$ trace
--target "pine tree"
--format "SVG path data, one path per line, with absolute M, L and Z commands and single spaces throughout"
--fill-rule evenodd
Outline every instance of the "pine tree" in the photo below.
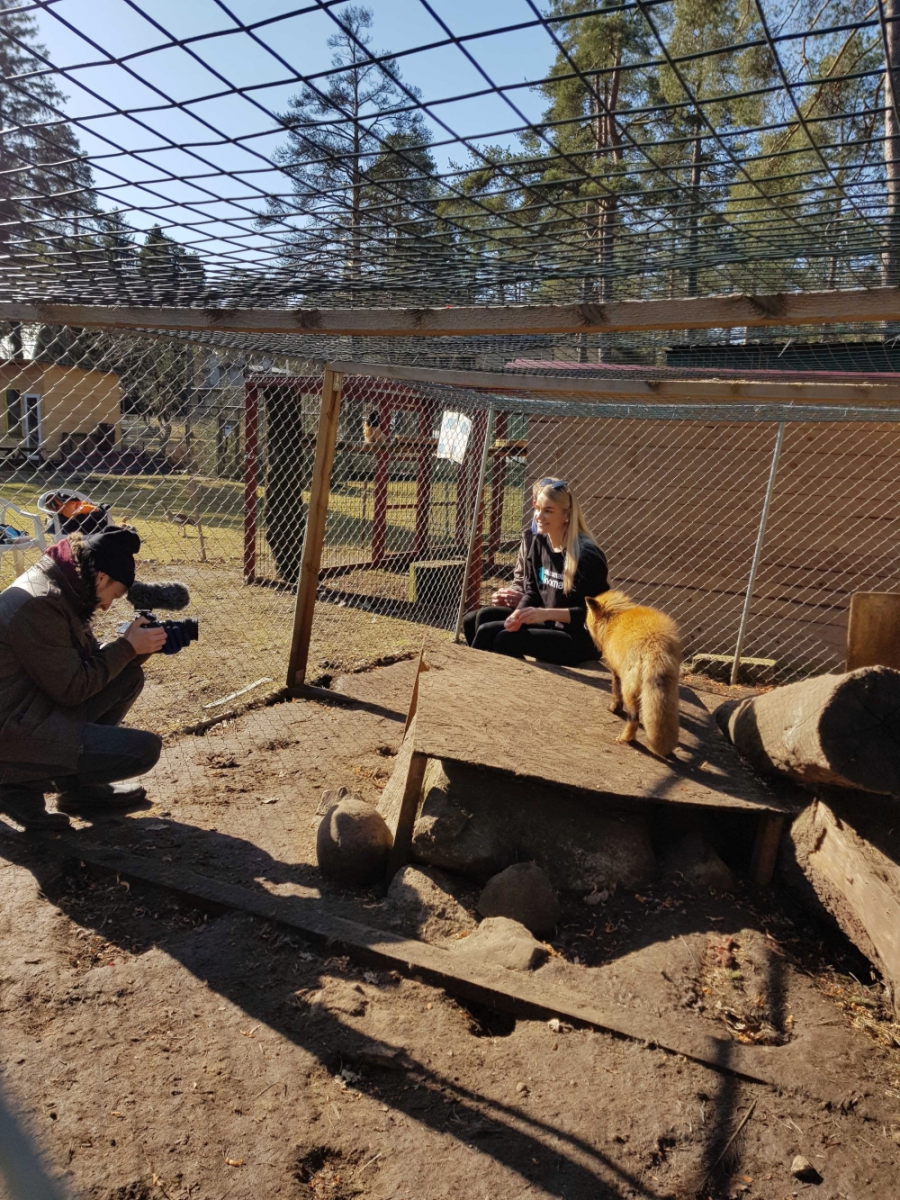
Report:
M 390 58 L 374 64 L 364 50 L 371 44 L 372 12 L 365 7 L 353 6 L 340 10 L 344 29 L 327 40 L 339 73 L 330 78 L 321 94 L 306 84 L 289 102 L 287 112 L 279 116 L 288 138 L 275 157 L 290 182 L 292 196 L 271 198 L 262 226 L 291 224 L 291 231 L 282 241 L 282 256 L 303 278 L 303 292 L 308 296 L 342 287 L 349 298 L 360 296 L 367 282 L 390 286 L 389 270 L 413 263 L 415 250 L 433 229 L 430 211 L 434 162 L 425 145 L 428 131 L 419 112 L 390 111 L 409 105 L 409 98 L 398 86 L 399 70 Z
M 94 215 L 96 206 L 91 187 L 91 171 L 72 128 L 58 117 L 65 98 L 39 58 L 47 52 L 37 41 L 37 24 L 30 12 L 12 11 L 22 7 L 17 0 L 0 0 L 0 191 L 0 257 L 7 259 L 57 247 L 60 236 L 77 231 L 77 220 Z
M 147 231 L 144 243 L 137 255 L 137 269 L 145 290 L 144 303 L 152 302 L 171 305 L 184 303 L 202 295 L 205 289 L 205 274 L 200 258 L 163 233 L 158 225 Z

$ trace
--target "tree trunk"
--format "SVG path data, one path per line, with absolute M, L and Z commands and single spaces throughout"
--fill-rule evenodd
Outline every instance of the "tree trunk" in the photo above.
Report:
M 892 990 L 895 1014 L 900 1017 L 900 832 L 896 827 L 896 805 L 883 797 L 822 787 L 817 798 L 795 820 L 783 846 L 780 870 L 784 881 L 805 905 L 820 917 L 824 912 L 880 971 Z
M 690 184 L 691 191 L 688 216 L 687 259 L 687 295 L 692 296 L 698 295 L 698 266 L 697 261 L 700 206 L 700 191 L 702 156 L 702 139 L 699 135 L 699 117 L 698 120 L 698 131 L 693 140 L 692 149 Z
M 900 0 L 883 0 L 886 48 L 885 75 L 885 141 L 884 146 L 886 193 L 885 246 L 882 255 L 882 283 L 886 286 L 897 286 L 900 282 Z
M 782 687 L 743 702 L 733 709 L 726 705 L 719 709 L 716 718 L 739 752 L 763 775 L 785 775 L 806 786 L 825 784 L 900 797 L 900 671 L 878 666 L 862 668 L 848 674 L 823 676 Z

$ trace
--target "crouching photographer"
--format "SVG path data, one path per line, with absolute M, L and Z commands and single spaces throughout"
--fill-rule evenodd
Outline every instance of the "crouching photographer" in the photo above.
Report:
M 87 536 L 75 533 L 51 547 L 40 560 L 0 594 L 0 811 L 29 830 L 66 827 L 69 813 L 91 815 L 131 806 L 145 798 L 143 787 L 113 785 L 142 774 L 158 762 L 162 742 L 155 734 L 119 725 L 144 687 L 143 661 L 164 647 L 167 631 L 138 616 L 113 641 L 101 646 L 91 631 L 91 619 L 129 591 L 135 580 L 135 559 L 141 540 L 133 529 L 111 526 Z M 58 793 L 56 813 L 45 809 L 45 793 Z

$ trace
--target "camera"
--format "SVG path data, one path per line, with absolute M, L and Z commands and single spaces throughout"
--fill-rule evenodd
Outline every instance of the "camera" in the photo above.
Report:
M 147 623 L 144 628 L 162 628 L 166 633 L 166 641 L 161 649 L 162 654 L 176 654 L 191 643 L 199 640 L 199 620 L 195 618 L 169 619 L 161 621 L 150 611 L 138 609 L 135 614 L 135 619 L 144 618 Z M 120 635 L 126 632 L 130 623 L 124 623 L 119 626 L 117 631 Z

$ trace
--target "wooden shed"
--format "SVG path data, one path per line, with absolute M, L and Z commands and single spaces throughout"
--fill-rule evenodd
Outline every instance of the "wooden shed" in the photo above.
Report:
M 27 361 L 0 361 L 0 450 L 7 453 L 18 450 L 41 460 L 53 460 L 76 450 L 111 450 L 119 442 L 121 435 L 122 394 L 119 378 L 113 373 Z

